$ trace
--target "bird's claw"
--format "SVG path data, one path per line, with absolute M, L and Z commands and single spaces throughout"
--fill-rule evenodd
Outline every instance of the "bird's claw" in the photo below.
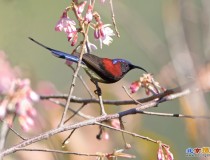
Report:
M 102 94 L 101 90 L 100 89 L 96 89 L 94 92 L 96 95 L 101 96 Z

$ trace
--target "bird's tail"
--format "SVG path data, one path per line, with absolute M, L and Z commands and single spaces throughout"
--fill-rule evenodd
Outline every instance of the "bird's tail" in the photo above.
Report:
M 79 59 L 79 57 L 66 53 L 61 51 L 50 48 L 39 42 L 30 37 L 29 38 L 30 40 L 41 46 L 50 51 L 51 51 L 52 54 L 57 57 L 60 58 L 64 59 L 78 63 Z

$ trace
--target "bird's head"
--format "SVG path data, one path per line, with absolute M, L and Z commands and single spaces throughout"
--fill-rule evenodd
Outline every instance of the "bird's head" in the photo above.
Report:
M 123 75 L 130 71 L 131 70 L 137 68 L 135 69 L 140 69 L 147 73 L 147 71 L 143 68 L 139 66 L 134 65 L 130 62 L 124 59 L 114 59 L 113 62 L 113 64 L 118 63 L 120 63 L 121 67 L 121 72 L 122 70 Z

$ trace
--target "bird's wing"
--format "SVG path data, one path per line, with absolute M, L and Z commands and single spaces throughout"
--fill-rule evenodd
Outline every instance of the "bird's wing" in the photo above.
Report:
M 101 65 L 100 65 L 102 62 L 101 58 L 98 57 L 92 54 L 90 54 L 86 53 L 85 55 L 84 53 L 82 60 L 89 68 L 98 73 L 99 72 L 103 72 L 103 69 Z
M 113 83 L 117 81 L 116 77 L 111 74 L 109 73 L 111 72 L 106 72 L 108 71 L 104 68 L 103 64 L 104 65 L 102 60 L 103 58 L 98 57 L 92 54 L 84 54 L 83 57 L 82 61 L 86 64 L 87 68 L 93 71 L 99 76 L 96 76 L 101 78 L 96 78 L 99 82 L 106 83 Z

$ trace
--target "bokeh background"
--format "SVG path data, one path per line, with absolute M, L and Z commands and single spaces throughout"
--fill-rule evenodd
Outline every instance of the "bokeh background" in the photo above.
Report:
M 195 82 L 194 87 L 200 86 L 205 89 L 205 93 L 200 91 L 185 97 L 162 104 L 150 111 L 187 114 L 196 115 L 209 115 L 209 93 L 208 95 L 209 84 L 210 32 L 210 0 L 131 0 L 113 0 L 116 21 L 120 34 L 120 38 L 114 37 L 113 43 L 109 46 L 103 46 L 103 49 L 98 49 L 95 54 L 102 57 L 119 58 L 125 58 L 131 61 L 135 64 L 143 67 L 153 74 L 160 84 L 166 88 L 173 88 L 191 82 Z M 28 38 L 30 36 L 51 47 L 67 52 L 72 52 L 72 48 L 63 33 L 55 32 L 54 28 L 62 12 L 70 3 L 70 1 L 30 0 L 25 1 L 9 0 L 0 0 L 0 49 L 6 53 L 9 61 L 15 66 L 19 66 L 22 71 L 22 77 L 30 77 L 34 89 L 48 93 L 55 89 L 60 93 L 67 93 L 69 89 L 73 74 L 72 70 L 67 67 L 62 60 L 55 58 L 47 51 L 31 42 Z M 177 118 L 160 117 L 143 115 L 132 115 L 123 119 L 127 130 L 159 140 L 169 145 L 176 159 L 187 159 L 185 150 L 190 147 L 210 147 L 209 130 L 209 121 L 205 120 L 193 120 Z M 95 137 L 98 132 L 98 127 L 94 126 L 89 126 L 76 131 L 73 135 L 65 149 L 74 152 L 94 153 L 97 152 L 111 152 L 115 149 L 123 148 L 123 141 L 120 133 L 107 130 L 110 135 L 110 139 L 98 141 Z M 49 103 L 35 105 L 39 114 L 35 127 L 28 133 L 23 132 L 16 123 L 15 128 L 28 138 L 53 128 L 58 125 L 63 108 Z M 107 85 L 101 85 L 104 93 L 103 99 L 129 99 L 122 87 L 123 85 L 129 87 L 130 83 L 138 79 L 142 73 L 136 70 L 126 75 L 124 79 L 115 84 Z M 156 155 L 158 146 L 146 141 L 128 136 L 126 136 L 127 141 L 131 144 L 132 148 L 126 152 L 136 155 L 137 159 L 156 159 Z M 56 154 L 29 152 L 18 152 L 4 158 L 6 159 L 28 159 L 32 160 L 39 159 L 95 159 L 95 158 Z M 69 133 L 63 133 L 40 143 L 31 145 L 35 147 L 44 147 L 61 149 L 61 143 Z M 104 23 L 112 23 L 109 2 L 108 0 L 103 4 L 98 0 L 95 8 L 101 15 Z M 78 79 L 75 90 L 74 95 L 80 97 L 90 97 Z M 95 116 L 99 114 L 98 105 L 88 105 L 81 111 Z M 107 113 L 113 113 L 136 106 L 106 106 Z M 6 148 L 21 141 L 11 133 L 9 135 Z M 87 82 L 93 92 L 95 88 L 89 80 L 85 73 L 81 69 L 80 73 Z M 142 91 L 134 95 L 135 98 L 143 98 L 147 96 Z M 74 123 L 83 120 L 76 116 L 70 123 Z M 99 47 L 98 42 L 93 39 L 93 35 L 90 35 L 90 39 Z M 72 107 L 80 107 L 76 104 L 72 104 Z M 74 14 L 69 14 L 70 18 Z

